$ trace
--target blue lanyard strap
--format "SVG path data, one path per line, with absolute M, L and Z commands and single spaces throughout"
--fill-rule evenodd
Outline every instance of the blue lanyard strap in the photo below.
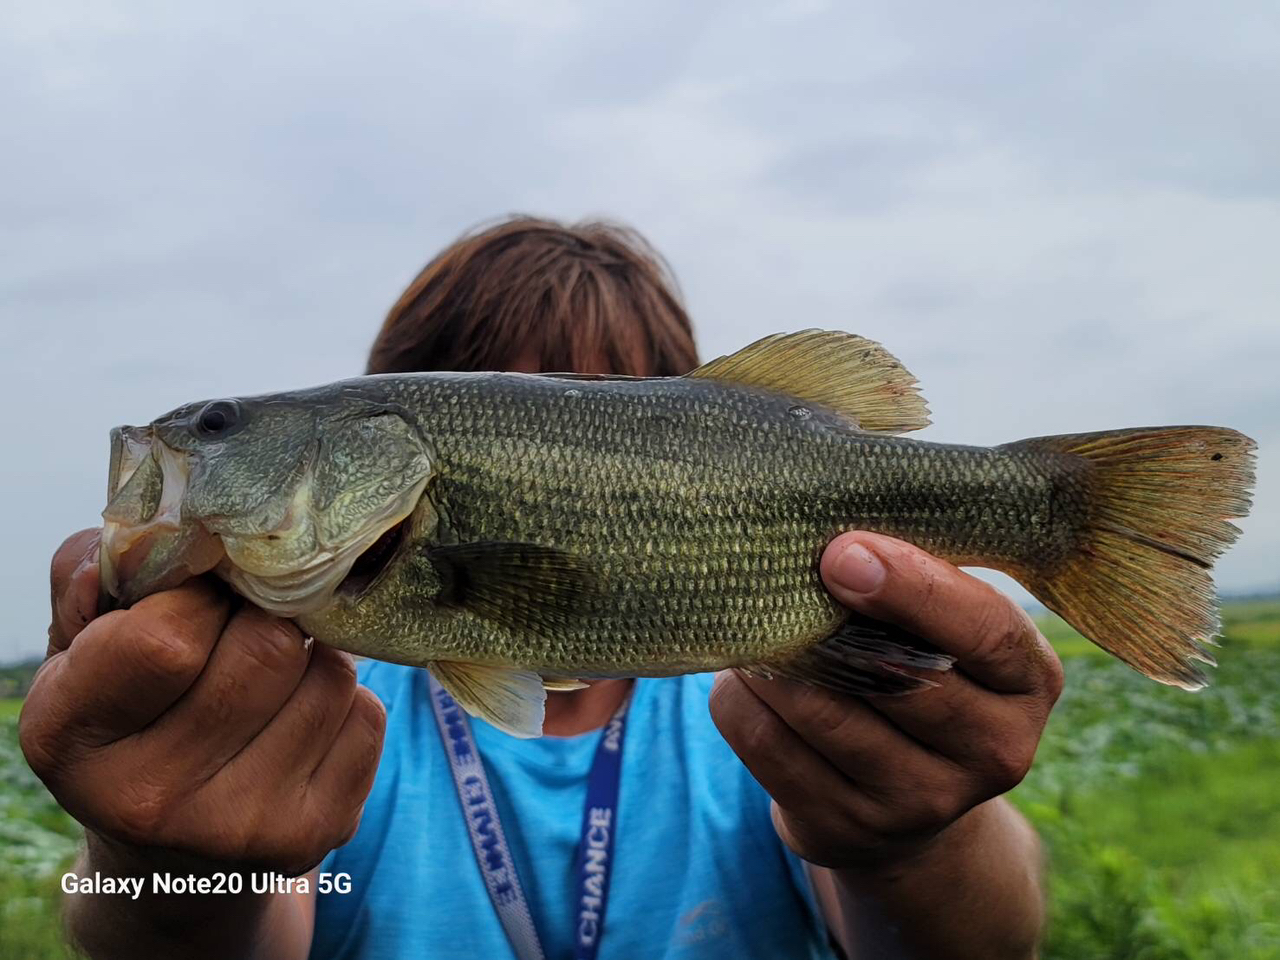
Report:
M 496 803 L 467 716 L 433 675 L 429 679 L 431 702 L 477 862 L 495 910 L 518 960 L 546 960 L 498 814 Z M 574 960 L 595 960 L 603 932 L 615 838 L 625 720 L 631 697 L 629 693 L 603 730 L 589 774 L 576 869 L 578 899 L 574 911 Z
M 575 916 L 574 960 L 595 960 L 603 930 L 616 831 L 622 752 L 626 715 L 631 697 L 629 693 L 607 724 L 600 738 L 589 774 L 575 874 L 577 878 L 578 910 Z
M 519 960 L 541 960 L 545 959 L 502 827 L 493 794 L 466 715 L 432 675 L 430 681 L 431 700 L 456 789 L 477 861 L 495 911 Z

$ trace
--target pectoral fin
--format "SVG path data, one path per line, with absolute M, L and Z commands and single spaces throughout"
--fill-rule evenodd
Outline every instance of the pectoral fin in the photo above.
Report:
M 440 573 L 442 582 L 441 601 L 512 628 L 528 630 L 543 636 L 554 636 L 591 608 L 598 588 L 593 572 L 583 558 L 556 548 L 527 543 L 487 541 L 432 547 L 427 552 L 427 557 Z
M 508 668 L 452 661 L 437 661 L 430 664 L 430 669 L 442 686 L 468 714 L 482 719 L 506 733 L 519 738 L 534 738 L 541 735 L 545 708 L 545 693 L 542 680 L 537 674 Z

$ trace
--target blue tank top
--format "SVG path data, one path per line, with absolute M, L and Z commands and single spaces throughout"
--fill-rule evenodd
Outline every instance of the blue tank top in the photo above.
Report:
M 782 845 L 771 825 L 769 798 L 721 738 L 709 715 L 710 674 L 636 681 L 623 754 L 616 854 L 599 960 L 676 958 L 832 958 L 826 932 L 798 858 Z M 459 957 L 469 960 L 509 960 L 514 956 L 486 891 L 472 848 L 433 716 L 424 670 L 365 660 L 359 676 L 388 707 L 387 733 L 379 769 L 356 836 L 321 863 L 320 871 L 350 874 L 350 892 L 318 895 L 312 960 L 424 960 Z M 587 774 L 600 733 L 519 741 L 476 719 L 473 726 L 525 894 L 548 960 L 571 957 L 574 910 L 574 853 L 579 840 Z

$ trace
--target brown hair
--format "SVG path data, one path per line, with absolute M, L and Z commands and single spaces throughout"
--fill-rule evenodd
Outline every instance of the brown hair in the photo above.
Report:
M 674 276 L 661 256 L 632 228 L 597 220 L 570 225 L 518 215 L 464 235 L 429 262 L 392 307 L 372 347 L 367 367 L 368 373 L 503 369 L 523 357 L 537 358 L 541 370 L 673 377 L 687 372 L 699 363 L 690 322 L 682 304 Z

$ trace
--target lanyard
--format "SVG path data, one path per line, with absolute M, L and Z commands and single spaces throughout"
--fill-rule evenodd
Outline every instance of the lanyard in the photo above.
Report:
M 546 960 L 544 955 L 499 817 L 497 807 L 467 716 L 433 675 L 429 677 L 431 702 L 477 862 L 495 910 L 518 960 Z M 595 960 L 603 930 L 613 856 L 625 721 L 631 697 L 630 692 L 604 728 L 589 772 L 575 872 L 577 901 L 574 908 L 574 960 Z

